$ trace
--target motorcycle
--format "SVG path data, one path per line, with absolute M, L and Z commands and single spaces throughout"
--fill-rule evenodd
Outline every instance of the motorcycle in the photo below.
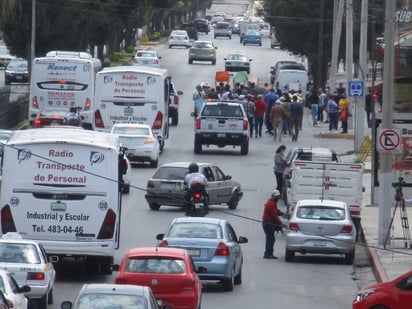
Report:
M 208 198 L 207 193 L 205 189 L 205 185 L 203 184 L 197 184 L 192 186 L 188 192 L 189 196 L 186 212 L 186 216 L 199 217 L 203 217 L 207 215 L 208 213 Z

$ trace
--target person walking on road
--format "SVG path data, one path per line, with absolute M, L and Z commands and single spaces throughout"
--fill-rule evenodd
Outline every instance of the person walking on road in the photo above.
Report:
M 276 179 L 276 188 L 282 195 L 283 193 L 283 174 L 287 166 L 287 162 L 285 156 L 286 145 L 282 145 L 277 148 L 277 149 L 274 156 L 274 171 Z
M 270 112 L 269 118 L 273 128 L 273 137 L 274 141 L 276 141 L 280 142 L 282 139 L 283 124 L 283 120 L 286 118 L 286 114 L 284 109 L 282 105 L 281 104 L 280 100 L 277 100 L 275 104 L 273 106 Z M 272 97 L 271 101 L 275 100 Z
M 291 105 L 290 106 L 290 120 L 292 136 L 292 141 L 297 142 L 299 132 L 300 120 L 302 118 L 303 114 L 303 108 L 302 104 L 297 101 L 297 96 L 293 96 Z
M 262 130 L 266 108 L 266 105 L 263 99 L 263 95 L 258 94 L 254 103 L 255 105 L 254 125 L 255 123 L 255 137 L 262 137 Z
M 286 226 L 279 217 L 282 213 L 278 210 L 277 203 L 280 198 L 280 193 L 278 190 L 274 190 L 269 198 L 265 204 L 263 213 L 262 218 L 262 225 L 266 238 L 265 244 L 264 259 L 278 259 L 278 257 L 274 256 L 274 245 L 276 240 L 275 235 L 275 231 L 280 231 Z

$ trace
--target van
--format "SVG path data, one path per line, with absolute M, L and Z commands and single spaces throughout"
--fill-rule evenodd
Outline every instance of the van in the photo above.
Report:
M 217 37 L 228 37 L 230 40 L 231 38 L 232 32 L 231 28 L 231 24 L 227 22 L 217 22 L 214 31 L 214 36 L 215 40 Z
M 304 70 L 295 68 L 293 69 L 287 69 L 280 67 L 277 71 L 275 76 L 274 85 L 277 90 L 285 91 L 289 91 L 293 90 L 297 92 L 300 90 L 302 95 L 302 98 L 305 99 L 309 84 L 309 80 L 308 73 Z

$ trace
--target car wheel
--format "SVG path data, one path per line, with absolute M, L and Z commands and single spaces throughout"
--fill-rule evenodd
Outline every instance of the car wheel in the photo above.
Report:
M 229 279 L 225 279 L 222 281 L 223 285 L 224 291 L 233 291 L 233 287 L 234 285 L 233 281 L 233 277 Z
M 53 288 L 51 289 L 50 290 L 48 294 L 48 299 L 47 303 L 50 305 L 54 303 L 54 297 Z
M 197 154 L 198 154 L 202 152 L 202 144 L 200 140 L 200 139 L 195 137 L 194 146 L 194 153 Z
M 172 116 L 172 126 L 177 126 L 178 124 L 178 111 L 176 111 Z
M 240 285 L 242 282 L 242 268 L 240 268 L 239 272 L 234 278 L 234 284 L 236 285 Z
M 243 142 L 241 146 L 241 154 L 243 155 L 247 155 L 249 150 L 249 144 L 248 140 L 247 140 Z
M 295 256 L 295 252 L 290 250 L 286 249 L 285 254 L 285 261 L 287 262 L 291 262 L 293 261 Z
M 155 211 L 159 210 L 161 205 L 160 205 L 156 203 L 151 203 L 150 202 L 149 207 L 151 210 L 157 210 Z
M 130 184 L 127 184 L 123 186 L 123 191 L 122 189 L 123 194 L 128 194 L 130 191 Z
M 351 251 L 350 253 L 346 254 L 345 255 L 344 260 L 345 264 L 349 265 L 353 264 L 354 259 L 355 255 L 355 250 Z
M 236 191 L 232 194 L 232 196 L 230 200 L 227 204 L 230 210 L 231 209 L 236 209 L 238 205 L 239 201 L 239 193 L 240 192 Z
M 41 309 L 47 309 L 48 301 L 48 293 L 47 293 L 44 295 L 39 299 L 38 300 L 38 308 Z
M 150 166 L 153 168 L 157 168 L 158 166 L 158 157 L 157 159 L 150 162 Z

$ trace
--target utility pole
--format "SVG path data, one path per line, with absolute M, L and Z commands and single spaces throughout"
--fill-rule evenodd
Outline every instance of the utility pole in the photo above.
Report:
M 31 46 L 30 61 L 29 66 L 30 70 L 29 71 L 31 76 L 31 69 L 33 60 L 35 56 L 35 45 L 36 21 L 36 0 L 32 0 L 32 18 L 31 29 Z
M 367 64 L 366 56 L 367 52 L 367 39 L 368 17 L 368 0 L 362 0 L 361 7 L 361 16 L 360 35 L 359 58 L 359 65 L 360 77 L 359 79 L 363 81 L 364 87 L 363 92 L 365 96 L 358 98 L 356 96 L 355 111 L 355 133 L 354 148 L 357 153 L 360 149 L 364 138 L 365 105 L 365 99 L 366 89 L 365 85 L 366 80 Z
M 385 42 L 384 65 L 382 117 L 382 129 L 392 129 L 393 125 L 393 104 L 394 96 L 393 94 L 395 50 L 393 40 L 395 36 L 395 11 L 396 1 L 390 0 L 386 0 L 385 15 Z M 378 245 L 384 245 L 386 235 L 390 227 L 391 209 L 393 202 L 393 195 L 392 182 L 393 178 L 392 171 L 392 162 L 393 158 L 391 152 L 380 152 L 379 197 L 379 206 L 378 241 Z
M 339 45 L 340 41 L 342 25 L 342 20 L 344 4 L 344 0 L 334 0 L 334 19 L 332 39 L 332 49 L 331 62 L 329 78 L 329 82 L 330 92 L 333 93 L 336 89 L 336 73 L 337 69 Z
M 324 34 L 323 36 L 324 28 L 324 0 L 320 0 L 320 10 L 319 27 L 318 48 L 317 71 L 318 79 L 317 77 L 317 82 L 316 84 L 319 89 L 320 86 L 323 90 L 324 86 L 322 84 L 324 73 L 324 66 L 322 65 L 323 61 L 323 54 L 324 44 L 323 45 L 324 38 L 323 40 Z
M 345 59 L 346 81 L 346 94 L 348 97 L 349 91 L 348 87 L 349 81 L 352 81 L 353 77 L 353 4 L 352 0 L 346 0 L 346 50 Z M 348 128 L 351 129 L 353 128 L 353 118 L 349 116 L 348 123 Z M 348 113 L 353 114 L 352 110 L 354 105 L 352 101 L 348 108 Z M 355 99 L 355 105 L 356 103 L 356 97 Z

